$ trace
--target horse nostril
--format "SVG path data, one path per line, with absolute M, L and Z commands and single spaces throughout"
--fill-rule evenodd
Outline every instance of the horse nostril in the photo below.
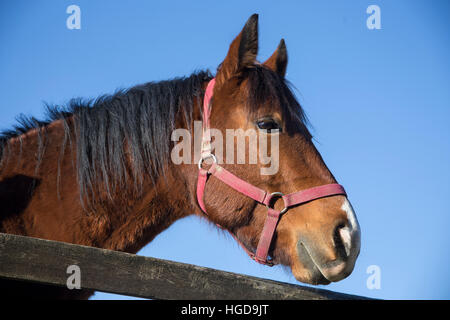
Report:
M 337 252 L 341 258 L 346 258 L 350 255 L 351 245 L 351 235 L 350 228 L 344 224 L 340 223 L 335 229 L 333 238 L 335 246 Z

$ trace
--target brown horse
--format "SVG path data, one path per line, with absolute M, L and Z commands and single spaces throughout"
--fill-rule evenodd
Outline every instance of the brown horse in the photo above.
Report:
M 171 134 L 176 127 L 193 131 L 194 121 L 202 119 L 202 100 L 207 84 L 213 78 L 209 72 L 199 72 L 188 77 L 155 83 L 148 83 L 92 101 L 72 100 L 66 107 L 49 107 L 48 121 L 39 121 L 33 118 L 20 118 L 21 125 L 3 134 L 0 143 L 0 232 L 22 235 L 135 253 L 178 219 L 194 214 L 205 216 L 196 200 L 197 164 L 176 164 L 171 161 Z M 287 52 L 283 39 L 271 58 L 259 64 L 256 59 L 258 46 L 257 15 L 253 15 L 232 43 L 224 60 L 218 67 L 212 101 L 211 126 L 223 132 L 227 129 L 244 129 L 267 130 L 268 135 L 277 134 L 279 139 L 279 170 L 273 175 L 260 175 L 260 169 L 266 164 L 223 164 L 224 168 L 248 182 L 265 190 L 287 193 L 336 182 L 312 142 L 303 111 L 284 78 L 287 64 Z M 274 262 L 290 267 L 297 281 L 314 284 L 325 284 L 345 278 L 352 272 L 360 247 L 360 230 L 352 208 L 345 195 L 319 198 L 292 208 L 281 216 L 268 253 Z M 209 220 L 232 232 L 249 251 L 255 251 L 267 214 L 266 208 L 212 177 L 208 182 L 204 196 Z M 93 293 L 1 280 L 3 294 L 24 296 L 73 298 L 87 298 Z M 274 207 L 283 207 L 277 200 Z

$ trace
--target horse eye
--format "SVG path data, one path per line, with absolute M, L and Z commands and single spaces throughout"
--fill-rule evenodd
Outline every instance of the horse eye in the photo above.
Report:
M 277 132 L 281 131 L 281 129 L 277 122 L 274 120 L 269 118 L 265 118 L 263 119 L 257 120 L 256 125 L 257 123 L 258 128 L 262 130 L 267 130 L 268 133 L 272 133 L 272 131 L 276 131 Z

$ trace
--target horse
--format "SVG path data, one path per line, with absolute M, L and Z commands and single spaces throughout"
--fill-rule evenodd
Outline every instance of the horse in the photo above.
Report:
M 360 250 L 360 228 L 353 209 L 344 191 L 337 183 L 315 146 L 308 128 L 308 120 L 289 83 L 285 78 L 288 58 L 286 45 L 283 38 L 273 54 L 262 64 L 256 60 L 258 49 L 258 15 L 254 14 L 248 20 L 242 30 L 232 42 L 226 55 L 213 77 L 210 71 L 198 71 L 186 77 L 140 85 L 92 100 L 73 99 L 65 106 L 47 106 L 47 120 L 22 116 L 18 118 L 19 124 L 0 135 L 0 232 L 46 239 L 133 253 L 137 252 L 174 222 L 189 215 L 198 215 L 229 232 L 258 263 L 286 265 L 298 281 L 316 285 L 339 281 L 351 274 Z M 259 172 L 265 163 L 218 163 L 211 150 L 197 162 L 176 164 L 171 160 L 172 132 L 181 127 L 192 133 L 195 121 L 201 121 L 222 132 L 228 129 L 254 130 L 259 135 L 278 137 L 279 167 L 276 173 L 264 175 Z M 87 299 L 94 293 L 89 290 L 76 290 L 2 279 L 0 285 L 7 296 L 72 299 Z M 333 192 L 316 192 L 317 188 L 332 185 Z M 306 193 L 313 189 L 314 196 L 293 202 Z M 265 190 L 262 200 L 250 193 Z M 203 125 L 203 136 L 207 134 L 210 127 Z M 208 147 L 210 139 L 202 142 Z

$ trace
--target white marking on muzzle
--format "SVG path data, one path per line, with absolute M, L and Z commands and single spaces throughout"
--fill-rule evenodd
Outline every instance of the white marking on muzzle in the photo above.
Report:
M 360 242 L 360 227 L 355 214 L 353 208 L 348 199 L 345 199 L 340 209 L 346 212 L 348 223 L 349 221 L 349 226 L 345 227 L 340 230 L 340 235 L 342 239 L 346 252 L 348 256 L 356 254 L 356 256 L 359 252 Z
M 345 249 L 347 257 L 348 256 L 350 255 L 351 243 L 351 232 L 349 227 L 344 227 L 339 230 L 339 233 Z

